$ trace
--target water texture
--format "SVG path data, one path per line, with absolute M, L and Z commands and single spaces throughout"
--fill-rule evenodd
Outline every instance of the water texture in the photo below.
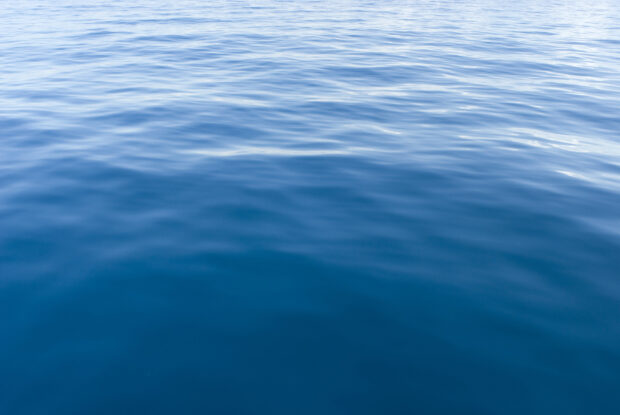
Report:
M 0 414 L 25 414 L 620 414 L 620 7 L 616 0 L 330 1 L 36 0 L 0 2 Z

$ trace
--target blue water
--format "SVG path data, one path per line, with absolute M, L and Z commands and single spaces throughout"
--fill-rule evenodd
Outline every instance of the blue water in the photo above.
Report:
M 0 26 L 0 414 L 450 414 L 620 414 L 620 7 L 616 0 L 330 1 L 36 0 L 2 3 Z

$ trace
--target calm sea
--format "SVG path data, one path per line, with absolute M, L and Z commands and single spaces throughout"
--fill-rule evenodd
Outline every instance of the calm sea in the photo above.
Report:
M 33 0 L 2 1 L 0 15 L 0 413 L 10 415 L 161 414 L 358 415 L 364 414 L 593 415 L 620 414 L 620 3 L 616 0 L 431 0 L 403 1 L 323 0 L 171 1 Z

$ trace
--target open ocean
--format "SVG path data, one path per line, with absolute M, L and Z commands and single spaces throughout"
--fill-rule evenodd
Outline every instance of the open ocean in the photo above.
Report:
M 296 0 L 198 1 L 6 0 L 0 6 L 0 415 L 180 414 L 317 415 L 415 414 L 470 415 L 620 415 L 620 3 L 616 0 L 397 0 Z

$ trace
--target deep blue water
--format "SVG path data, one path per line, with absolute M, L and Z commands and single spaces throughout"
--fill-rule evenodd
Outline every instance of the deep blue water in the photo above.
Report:
M 616 414 L 620 413 L 620 5 L 616 0 L 331 1 L 162 1 L 3 1 L 0 27 L 0 414 L 11 414 Z

